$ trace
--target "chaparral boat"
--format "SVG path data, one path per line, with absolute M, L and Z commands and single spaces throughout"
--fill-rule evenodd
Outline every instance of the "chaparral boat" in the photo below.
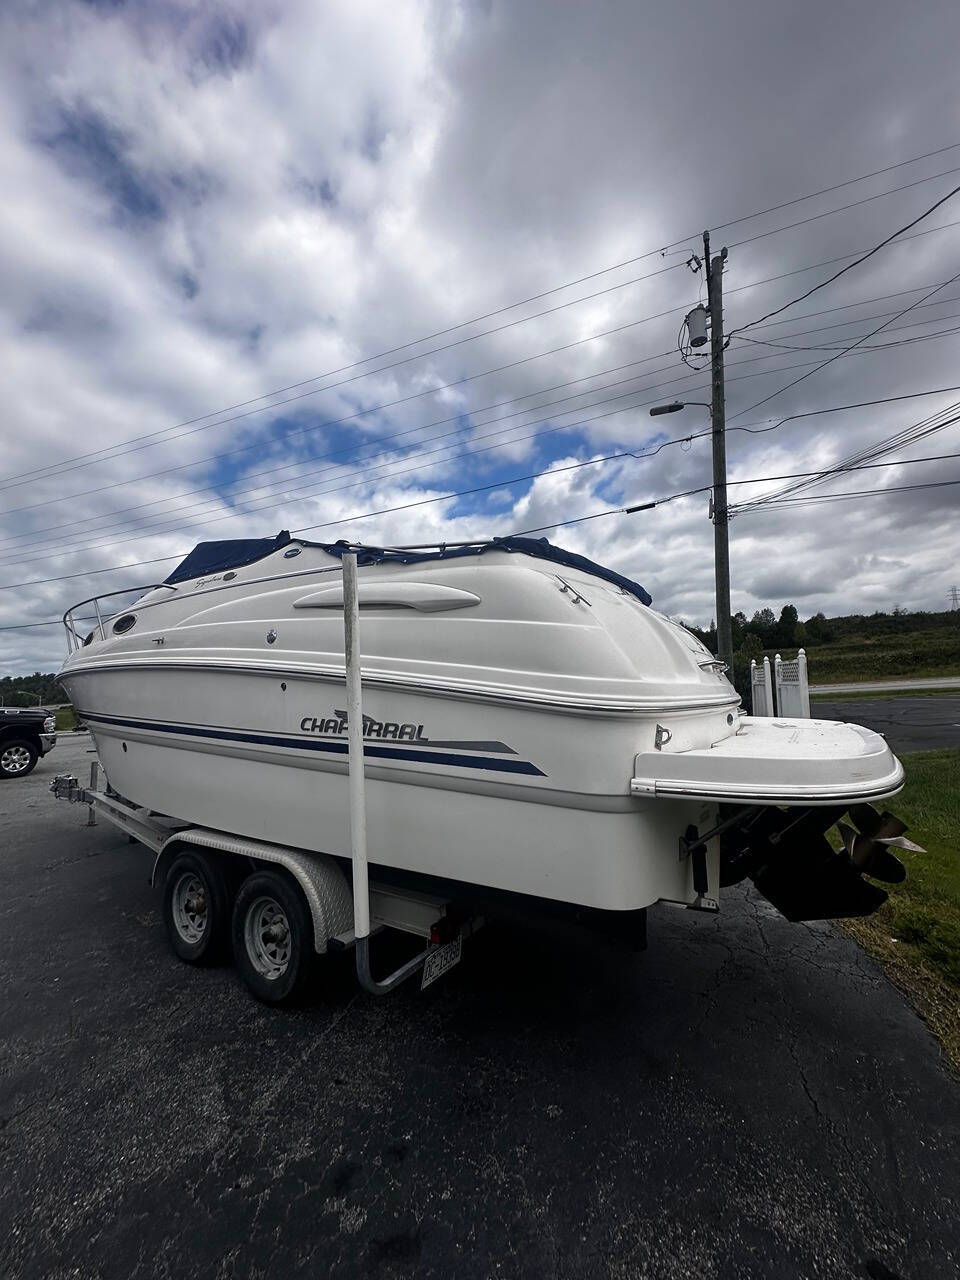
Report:
M 59 676 L 93 738 L 112 790 L 144 810 L 255 841 L 347 859 L 351 852 L 344 633 L 343 554 L 357 552 L 367 837 L 370 864 L 619 913 L 664 900 L 715 909 L 721 885 L 748 877 L 791 919 L 866 914 L 887 897 L 872 880 L 897 881 L 904 870 L 890 850 L 905 828 L 872 804 L 900 790 L 904 772 L 881 736 L 855 725 L 746 716 L 721 664 L 690 632 L 656 611 L 640 584 L 542 540 L 517 537 L 428 548 L 382 548 L 304 542 L 283 533 L 272 539 L 200 543 L 169 577 L 119 613 L 91 600 L 65 614 L 70 652 Z M 849 812 L 838 853 L 824 835 Z M 84 637 L 73 617 L 95 610 L 96 627 Z

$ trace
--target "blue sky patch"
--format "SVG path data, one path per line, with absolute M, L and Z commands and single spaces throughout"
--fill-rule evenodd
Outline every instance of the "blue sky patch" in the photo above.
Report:
M 75 110 L 61 109 L 61 128 L 41 140 L 56 154 L 62 165 L 74 173 L 79 173 L 111 198 L 118 213 L 134 221 L 157 221 L 165 216 L 164 207 L 148 179 L 137 171 L 127 158 L 127 145 L 123 133 L 94 111 L 80 108 Z

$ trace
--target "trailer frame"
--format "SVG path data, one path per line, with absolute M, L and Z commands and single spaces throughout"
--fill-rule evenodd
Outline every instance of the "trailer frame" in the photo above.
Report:
M 313 927 L 313 944 L 316 954 L 355 949 L 361 983 L 372 994 L 385 994 L 432 962 L 423 987 L 452 967 L 451 956 L 459 953 L 463 938 L 471 936 L 484 924 L 481 915 L 464 918 L 452 911 L 448 898 L 373 880 L 366 885 L 366 934 L 356 937 L 354 896 L 340 860 L 330 855 L 283 846 L 191 824 L 138 806 L 111 790 L 98 762 L 92 762 L 89 785 L 82 785 L 74 774 L 57 774 L 49 787 L 54 797 L 89 807 L 87 825 L 97 825 L 101 817 L 154 854 L 149 881 L 152 888 L 163 884 L 177 854 L 190 847 L 237 859 L 233 866 L 253 869 L 279 865 L 292 876 L 306 901 Z M 423 939 L 425 946 L 383 983 L 370 978 L 369 939 L 389 928 Z

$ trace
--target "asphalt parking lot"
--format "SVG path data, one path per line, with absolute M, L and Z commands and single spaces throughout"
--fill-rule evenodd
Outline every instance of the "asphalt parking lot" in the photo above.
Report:
M 913 697 L 907 696 L 846 699 L 812 699 L 810 712 L 814 717 L 858 723 L 884 735 L 895 752 L 902 753 L 923 750 L 960 747 L 960 696 L 943 695 L 934 697 Z
M 0 1275 L 14 1277 L 394 1277 L 829 1278 L 936 1280 L 957 1275 L 960 1246 L 960 1092 L 923 1024 L 854 943 L 827 925 L 790 926 L 754 895 L 728 890 L 720 918 L 664 908 L 651 913 L 649 952 L 633 955 L 569 933 L 489 929 L 466 950 L 463 963 L 424 994 L 410 986 L 381 1001 L 358 993 L 344 958 L 328 962 L 311 1004 L 292 1013 L 267 1010 L 250 1000 L 230 969 L 191 970 L 168 951 L 155 892 L 148 887 L 149 855 L 106 824 L 84 827 L 86 812 L 46 794 L 54 772 L 89 770 L 88 742 L 66 738 L 28 780 L 0 783 L 0 1026 Z

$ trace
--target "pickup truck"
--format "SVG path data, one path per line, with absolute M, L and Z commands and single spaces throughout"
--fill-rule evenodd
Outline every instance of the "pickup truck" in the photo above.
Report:
M 26 776 L 32 771 L 40 757 L 48 753 L 56 744 L 56 719 L 53 713 L 43 708 L 20 708 L 0 707 L 0 779 Z

